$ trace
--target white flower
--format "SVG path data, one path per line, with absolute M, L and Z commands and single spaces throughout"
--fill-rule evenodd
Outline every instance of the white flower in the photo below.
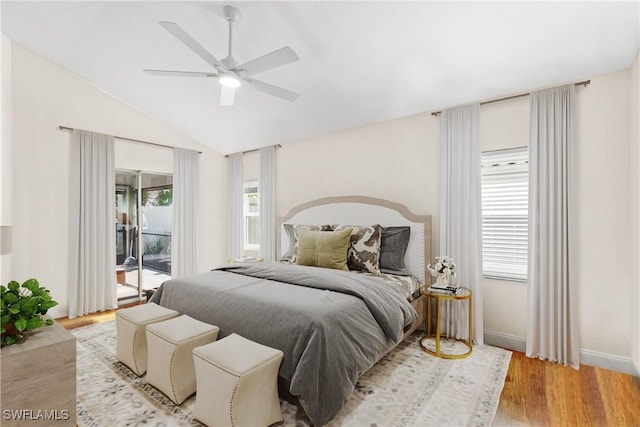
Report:
M 436 256 L 434 260 L 435 265 L 429 264 L 428 263 L 427 268 L 433 276 L 437 276 L 439 274 L 444 274 L 451 275 L 455 277 L 456 273 L 457 266 L 450 257 L 446 256 Z

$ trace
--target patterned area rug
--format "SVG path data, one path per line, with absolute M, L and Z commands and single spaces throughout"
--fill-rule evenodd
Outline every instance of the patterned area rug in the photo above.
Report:
M 347 405 L 329 425 L 334 426 L 407 426 L 490 426 L 495 416 L 512 352 L 489 346 L 476 346 L 469 358 L 458 360 L 446 360 L 431 356 L 421 350 L 418 343 L 420 335 L 414 334 L 390 353 L 360 379 Z M 180 406 L 176 406 L 166 397 L 115 359 L 115 320 L 72 330 L 77 339 L 77 422 L 80 427 L 129 426 L 202 426 L 190 416 L 195 400 L 194 395 Z M 309 426 L 310 422 L 295 398 L 281 399 L 285 426 Z

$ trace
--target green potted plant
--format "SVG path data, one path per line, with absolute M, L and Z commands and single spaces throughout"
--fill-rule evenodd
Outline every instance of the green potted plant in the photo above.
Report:
M 29 279 L 21 285 L 16 281 L 9 282 L 7 286 L 0 286 L 0 315 L 1 337 L 1 345 L 6 346 L 14 344 L 22 335 L 24 331 L 36 329 L 45 325 L 51 325 L 54 323 L 52 319 L 45 319 L 44 316 L 50 308 L 59 304 L 51 298 L 50 291 L 40 285 L 36 279 Z

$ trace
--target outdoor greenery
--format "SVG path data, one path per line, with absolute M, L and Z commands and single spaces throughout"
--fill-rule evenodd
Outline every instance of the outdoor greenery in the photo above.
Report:
M 7 286 L 0 286 L 0 322 L 2 335 L 1 346 L 6 346 L 14 344 L 22 335 L 24 331 L 36 329 L 45 325 L 50 325 L 54 323 L 52 319 L 44 319 L 44 316 L 50 308 L 59 304 L 51 298 L 50 291 L 40 285 L 36 279 L 29 279 L 21 285 L 16 281 L 9 282 Z
M 149 255 L 154 254 L 164 254 L 168 253 L 171 243 L 171 235 L 165 236 L 145 236 L 144 249 L 144 253 Z
M 142 199 L 142 206 L 171 206 L 173 193 L 171 187 L 166 188 L 154 189 L 147 189 L 143 190 Z

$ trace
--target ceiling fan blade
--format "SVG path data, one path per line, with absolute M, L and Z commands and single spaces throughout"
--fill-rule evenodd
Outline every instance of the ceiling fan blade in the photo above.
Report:
M 223 106 L 232 106 L 234 105 L 234 101 L 236 88 L 232 88 L 220 85 L 220 89 L 221 87 L 220 98 L 220 105 Z
M 222 63 L 212 55 L 200 44 L 179 26 L 176 23 L 163 21 L 158 23 L 159 24 L 204 60 L 218 70 L 227 70 Z
M 292 102 L 296 100 L 300 95 L 300 94 L 262 81 L 249 78 L 243 78 L 242 80 L 248 83 L 253 87 L 260 91 L 283 99 Z
M 197 77 L 218 77 L 218 75 L 214 73 L 201 72 L 181 71 L 161 70 L 147 69 L 142 70 L 147 73 L 152 75 L 169 76 L 174 76 Z
M 288 46 L 239 65 L 234 68 L 244 76 L 249 76 L 269 70 L 283 65 L 297 61 L 299 59 L 296 53 Z

